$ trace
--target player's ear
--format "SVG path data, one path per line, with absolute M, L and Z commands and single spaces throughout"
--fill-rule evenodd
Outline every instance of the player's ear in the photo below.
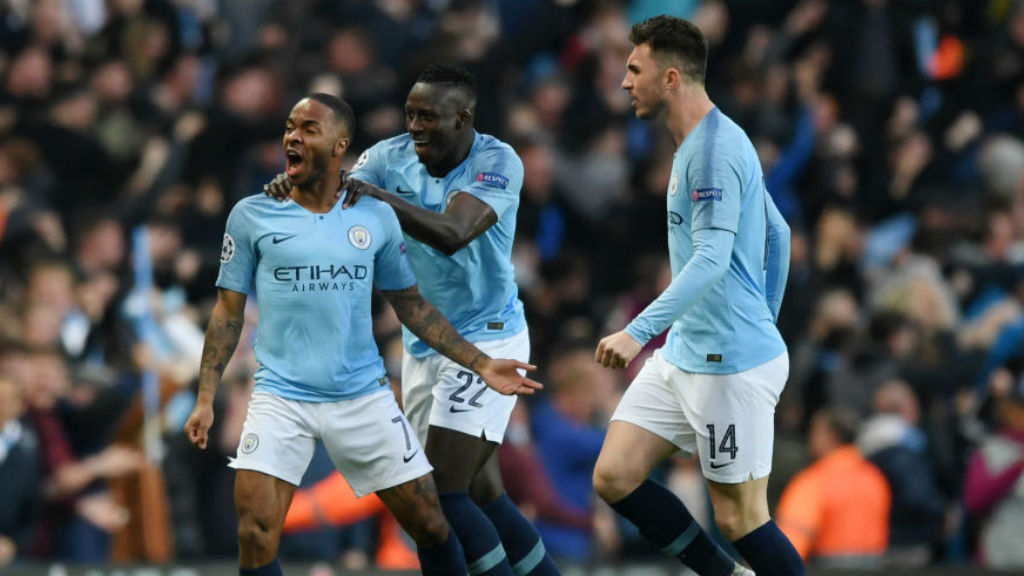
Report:
M 457 129 L 462 129 L 464 126 L 472 124 L 472 120 L 473 112 L 468 108 L 463 108 L 457 113 L 456 117 L 456 121 L 455 125 Z
M 673 91 L 677 89 L 682 85 L 683 81 L 680 71 L 675 67 L 668 67 L 665 72 L 663 78 L 665 88 L 670 91 Z
M 342 136 L 337 139 L 335 143 L 333 151 L 333 155 L 338 156 L 344 156 L 344 155 L 348 148 L 350 143 L 350 139 L 346 136 Z

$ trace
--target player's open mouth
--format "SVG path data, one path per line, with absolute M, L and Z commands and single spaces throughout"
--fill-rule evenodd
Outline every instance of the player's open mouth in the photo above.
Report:
M 429 145 L 429 141 L 425 140 L 413 140 L 414 147 L 417 152 L 421 152 L 425 150 Z
M 303 156 L 298 151 L 289 149 L 290 150 L 286 150 L 286 174 L 289 176 L 296 176 L 301 170 L 303 162 Z

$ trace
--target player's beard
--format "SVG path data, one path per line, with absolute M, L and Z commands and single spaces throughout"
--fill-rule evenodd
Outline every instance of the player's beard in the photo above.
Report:
M 663 114 L 666 107 L 663 101 L 657 100 L 651 105 L 645 108 L 641 107 L 639 101 L 636 112 L 637 117 L 646 121 L 658 120 Z
M 305 173 L 299 182 L 293 183 L 295 187 L 304 192 L 311 193 L 315 193 L 317 186 L 327 177 L 327 168 L 329 165 L 329 154 L 319 154 L 313 150 L 306 161 L 307 166 L 304 166 Z

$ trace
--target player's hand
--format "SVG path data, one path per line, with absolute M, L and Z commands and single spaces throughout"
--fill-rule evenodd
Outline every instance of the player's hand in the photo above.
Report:
M 537 370 L 536 366 L 509 359 L 489 359 L 478 371 L 479 375 L 488 386 L 503 395 L 532 395 L 535 391 L 543 388 L 542 384 L 520 374 L 520 370 L 531 372 Z
M 618 369 L 625 368 L 639 353 L 643 346 L 625 331 L 619 331 L 604 338 L 600 341 L 595 354 L 595 360 L 603 366 Z
M 353 207 L 361 197 L 366 196 L 376 197 L 380 194 L 380 190 L 376 186 L 354 178 L 349 177 L 347 174 L 343 174 L 342 183 L 341 188 L 346 191 L 345 197 L 341 208 L 346 209 Z
M 265 184 L 263 189 L 265 194 L 279 201 L 283 201 L 289 199 L 291 194 L 292 186 L 287 174 L 279 172 L 269 184 Z
M 201 449 L 206 449 L 209 437 L 208 432 L 214 420 L 214 415 L 212 402 L 207 402 L 197 401 L 196 405 L 185 425 L 184 430 L 190 442 L 194 445 Z

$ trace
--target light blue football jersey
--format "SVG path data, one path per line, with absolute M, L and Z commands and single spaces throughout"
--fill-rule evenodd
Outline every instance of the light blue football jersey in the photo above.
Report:
M 329 213 L 314 214 L 291 200 L 282 202 L 261 194 L 242 199 L 234 206 L 228 218 L 217 287 L 248 294 L 254 286 L 259 313 L 255 352 L 260 367 L 256 373 L 256 389 L 294 400 L 321 402 L 342 400 L 371 393 L 388 384 L 384 367 L 372 334 L 371 298 L 374 282 L 382 290 L 402 290 L 416 283 L 405 256 L 404 241 L 396 215 L 389 205 L 372 198 L 363 199 L 355 208 L 343 210 L 340 200 Z
M 765 363 L 785 352 L 786 346 L 776 327 L 766 296 L 768 256 L 768 197 L 757 153 L 745 132 L 715 107 L 684 140 L 675 153 L 667 196 L 669 251 L 673 275 L 678 274 L 693 255 L 692 231 L 716 227 L 736 234 L 728 270 L 700 299 L 672 324 L 663 352 L 669 362 L 689 372 L 722 374 L 737 373 Z
M 509 338 L 527 328 L 522 305 L 519 299 L 511 257 L 523 172 L 522 162 L 510 146 L 493 137 L 477 133 L 468 157 L 444 177 L 436 178 L 430 175 L 417 156 L 408 133 L 378 143 L 361 154 L 350 175 L 385 190 L 416 206 L 443 214 L 456 192 L 468 193 L 489 205 L 498 217 L 498 221 L 466 246 L 449 256 L 406 234 L 409 260 L 424 297 L 437 307 L 463 337 L 472 342 Z M 403 339 L 406 350 L 415 357 L 424 357 L 435 352 L 403 326 Z

